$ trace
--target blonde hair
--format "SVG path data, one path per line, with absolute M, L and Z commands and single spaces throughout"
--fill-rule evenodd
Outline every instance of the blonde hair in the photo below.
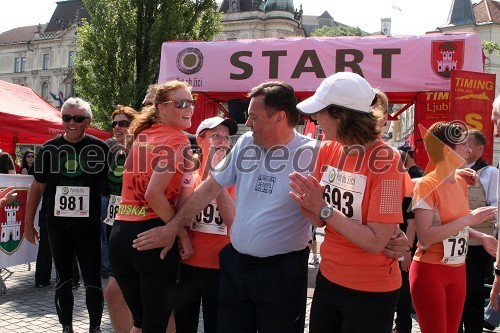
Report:
M 130 132 L 134 135 L 134 139 L 140 133 L 158 122 L 158 112 L 157 105 L 169 100 L 169 94 L 173 91 L 180 89 L 186 89 L 191 91 L 192 87 L 188 84 L 184 82 L 176 80 L 172 80 L 164 83 L 158 86 L 155 94 L 154 101 L 154 105 L 144 107 L 143 111 L 135 118 L 130 127 Z

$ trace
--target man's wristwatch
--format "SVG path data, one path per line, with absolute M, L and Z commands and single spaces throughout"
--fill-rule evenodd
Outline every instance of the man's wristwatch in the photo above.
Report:
M 319 216 L 319 217 L 321 220 L 325 220 L 332 216 L 333 212 L 334 209 L 332 205 L 328 204 L 328 205 L 323 206 L 320 211 Z
M 497 268 L 497 265 L 495 261 L 494 266 L 494 273 L 496 276 L 500 276 L 500 269 Z

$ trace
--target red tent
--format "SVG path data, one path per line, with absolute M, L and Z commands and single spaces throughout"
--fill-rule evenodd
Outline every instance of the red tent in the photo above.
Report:
M 58 134 L 62 134 L 63 130 L 60 111 L 54 108 L 29 88 L 13 84 L 0 80 L 0 148 L 5 152 L 13 153 L 17 143 L 36 144 L 41 144 Z M 106 139 L 110 137 L 110 133 L 92 127 L 87 129 L 87 133 L 102 139 Z

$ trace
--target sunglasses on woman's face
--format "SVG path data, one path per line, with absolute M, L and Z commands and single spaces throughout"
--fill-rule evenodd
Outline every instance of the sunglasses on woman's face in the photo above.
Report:
M 26 155 L 26 158 L 34 158 L 34 155 Z
M 163 104 L 174 103 L 175 107 L 181 109 L 185 109 L 189 107 L 194 107 L 196 102 L 197 101 L 191 100 L 181 99 L 179 100 L 171 100 L 160 103 Z
M 62 115 L 62 118 L 63 122 L 69 122 L 72 120 L 77 123 L 81 123 L 85 120 L 90 118 L 88 117 L 87 117 L 79 115 Z
M 120 120 L 118 121 L 112 121 L 111 126 L 112 124 L 112 128 L 116 127 L 118 125 L 120 127 L 124 127 L 128 128 L 130 125 L 130 121 L 126 120 Z

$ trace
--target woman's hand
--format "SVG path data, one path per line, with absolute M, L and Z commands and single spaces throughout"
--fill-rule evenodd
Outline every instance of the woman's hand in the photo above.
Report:
M 468 217 L 469 221 L 468 225 L 472 225 L 471 226 L 479 224 L 485 221 L 495 219 L 496 217 L 497 211 L 497 207 L 493 206 L 483 206 L 485 207 L 480 207 L 473 210 L 471 212 Z
M 3 202 L 4 206 L 8 203 L 14 200 L 17 195 L 17 194 L 13 186 L 12 186 L 5 188 L 6 189 L 0 191 L 0 199 Z
M 194 249 L 188 235 L 185 237 L 179 237 L 178 248 L 179 246 L 179 252 L 181 260 L 186 260 L 190 258 L 194 253 Z
M 401 269 L 406 272 L 409 272 L 412 260 L 412 254 L 410 250 L 406 250 L 403 256 L 403 261 L 401 261 Z
M 463 168 L 465 169 L 457 169 L 455 173 L 462 177 L 467 183 L 470 187 L 471 186 L 475 185 L 476 179 L 476 171 L 472 169 L 468 168 Z
M 327 204 L 323 197 L 323 193 L 324 189 L 314 176 L 310 175 L 310 174 L 306 177 L 296 172 L 294 172 L 289 175 L 290 180 L 290 185 L 295 192 L 290 192 L 291 198 L 300 205 L 300 207 L 305 209 L 309 211 L 317 217 L 318 217 L 321 209 L 323 207 Z
M 326 224 L 326 222 L 320 219 L 318 215 L 319 214 L 313 213 L 314 212 L 308 210 L 303 207 L 300 207 L 300 211 L 304 217 L 306 217 L 313 226 L 318 227 L 320 228 L 325 226 Z
M 497 248 L 498 244 L 498 241 L 492 236 L 484 234 L 484 235 L 480 240 L 483 246 L 483 247 L 488 254 L 494 258 L 496 257 Z
M 399 258 L 405 254 L 409 246 L 409 241 L 405 233 L 400 229 L 396 227 L 392 235 L 390 240 L 384 249 L 383 252 L 384 255 L 391 258 Z

